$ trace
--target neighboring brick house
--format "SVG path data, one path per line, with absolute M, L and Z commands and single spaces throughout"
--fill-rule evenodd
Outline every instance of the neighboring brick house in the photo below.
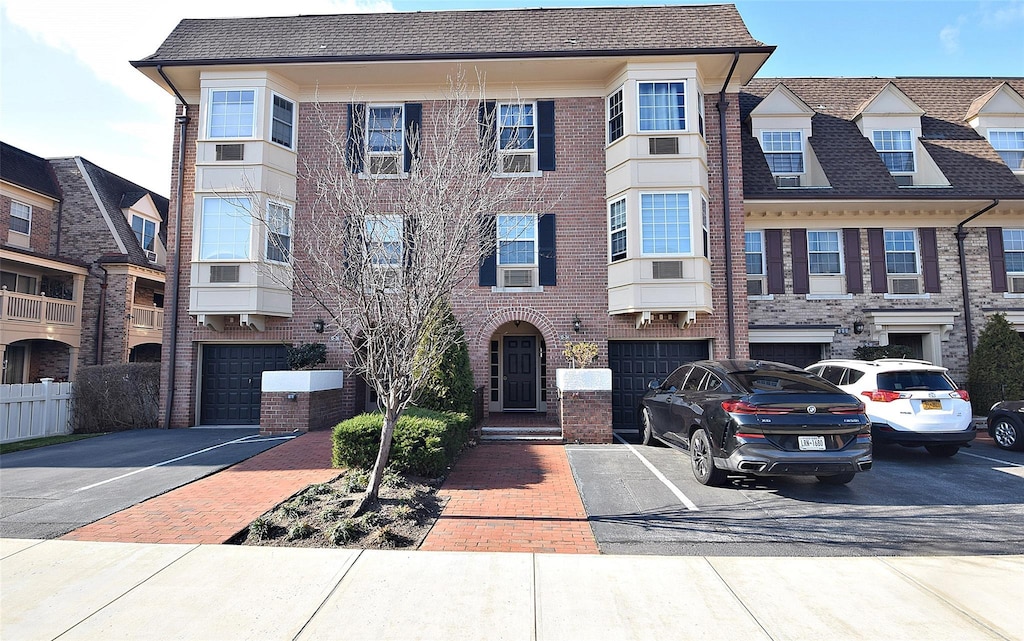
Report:
M 42 378 L 73 379 L 78 366 L 136 361 L 158 361 L 161 353 L 164 269 L 164 232 L 168 200 L 78 157 L 47 160 L 0 142 L 0 279 L 0 353 L 3 357 L 3 383 L 35 382 Z
M 1001 311 L 1019 331 L 1024 327 L 1024 79 L 981 78 L 784 78 L 753 80 L 741 92 L 750 355 L 804 366 L 823 357 L 851 357 L 856 346 L 875 344 L 907 345 L 914 356 L 947 366 L 958 381 L 965 381 L 969 355 L 988 316 Z
M 266 232 L 260 225 L 229 226 L 225 212 L 231 200 L 257 190 L 300 235 L 311 210 L 312 190 L 299 168 L 316 163 L 322 142 L 313 118 L 314 100 L 345 121 L 418 121 L 429 132 L 433 101 L 443 97 L 449 75 L 459 68 L 486 75 L 487 94 L 480 111 L 494 110 L 532 132 L 536 146 L 509 154 L 495 135 L 501 171 L 526 175 L 556 195 L 538 218 L 499 211 L 498 244 L 504 227 L 524 230 L 529 248 L 514 265 L 492 258 L 481 267 L 479 284 L 469 297 L 455 301 L 456 314 L 474 321 L 466 328 L 475 380 L 484 390 L 485 411 L 543 413 L 557 406 L 554 369 L 566 366 L 561 355 L 566 341 L 587 340 L 600 345 L 599 365 L 612 369 L 612 412 L 617 430 L 635 428 L 635 408 L 649 381 L 692 359 L 747 355 L 747 303 L 743 279 L 742 143 L 738 93 L 775 49 L 752 38 L 734 6 L 718 5 L 402 13 L 182 21 L 153 55 L 131 64 L 178 98 L 169 245 L 169 293 L 177 313 L 166 329 L 162 402 L 169 426 L 259 422 L 261 371 L 283 368 L 283 345 L 323 340 L 308 304 L 261 275 L 268 256 Z M 328 341 L 328 366 L 347 368 L 351 345 Z M 358 385 L 346 385 L 346 413 L 354 413 L 368 404 Z M 373 160 L 378 171 L 396 171 L 402 156 Z M 214 241 L 227 228 L 234 234 L 228 242 Z

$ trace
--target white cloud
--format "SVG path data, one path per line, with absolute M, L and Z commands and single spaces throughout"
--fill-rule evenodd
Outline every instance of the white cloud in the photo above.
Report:
M 961 16 L 955 25 L 948 25 L 941 29 L 939 33 L 939 39 L 946 54 L 958 54 L 961 50 L 961 44 L 960 40 L 962 27 L 965 22 L 965 17 Z
M 1024 23 L 1024 0 L 1001 0 L 997 2 L 989 1 L 981 2 L 979 8 L 982 19 L 982 24 L 988 27 L 1001 28 L 1012 27 L 1017 23 Z

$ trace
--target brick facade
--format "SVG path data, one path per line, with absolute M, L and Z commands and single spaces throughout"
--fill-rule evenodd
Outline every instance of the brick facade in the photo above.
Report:
M 563 438 L 566 443 L 579 443 L 592 444 L 611 443 L 613 438 L 612 421 L 612 399 L 610 390 L 588 390 L 586 391 L 561 391 L 559 395 L 559 413 Z
M 263 392 L 261 398 L 260 433 L 264 435 L 283 434 L 299 431 L 322 430 L 330 429 L 351 414 L 344 411 L 344 395 L 341 389 L 310 392 Z M 294 400 L 288 396 L 295 396 Z

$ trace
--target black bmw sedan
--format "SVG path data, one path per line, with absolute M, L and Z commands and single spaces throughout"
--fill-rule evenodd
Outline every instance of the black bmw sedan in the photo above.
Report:
M 787 364 L 748 360 L 697 361 L 674 370 L 663 382 L 652 381 L 639 409 L 643 444 L 656 440 L 689 451 L 694 477 L 704 485 L 722 485 L 730 473 L 765 476 L 788 475 L 814 475 L 821 483 L 846 484 L 858 473 L 872 467 L 871 429 L 862 402 L 817 376 Z

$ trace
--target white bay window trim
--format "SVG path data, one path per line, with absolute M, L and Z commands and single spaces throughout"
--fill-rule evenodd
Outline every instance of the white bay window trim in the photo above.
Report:
M 208 102 L 206 108 L 206 134 L 208 139 L 255 139 L 259 92 L 256 88 L 213 88 L 208 91 Z
M 249 261 L 251 254 L 252 217 L 250 211 L 250 200 L 245 198 L 203 197 L 200 218 L 199 260 L 220 261 Z
M 669 132 L 687 132 L 686 87 L 686 80 L 669 80 L 667 81 L 637 81 L 637 121 L 638 131 L 642 133 Z
M 640 192 L 640 220 L 641 254 L 646 257 L 675 256 L 693 256 L 693 212 L 691 192 Z

